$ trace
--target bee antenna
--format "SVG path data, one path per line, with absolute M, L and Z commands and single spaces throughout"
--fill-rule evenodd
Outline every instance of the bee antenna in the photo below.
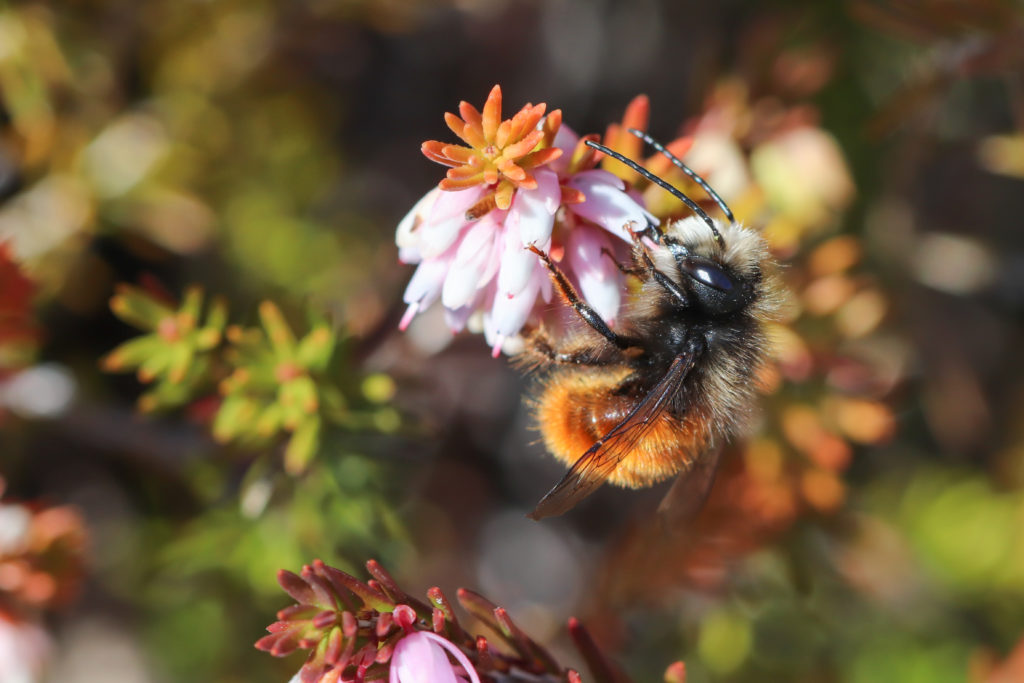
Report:
M 732 225 L 736 224 L 735 217 L 719 194 L 713 190 L 703 178 L 684 163 L 664 146 L 644 132 L 633 128 L 627 128 L 628 132 L 641 139 L 663 155 L 692 179 L 712 198 L 721 209 Z
M 683 202 L 699 217 L 707 224 L 719 246 L 724 249 L 725 245 L 724 240 L 711 218 L 699 205 L 686 195 L 666 181 L 652 173 L 633 160 L 605 146 L 588 139 L 584 144 L 619 161 L 652 182 L 658 185 Z

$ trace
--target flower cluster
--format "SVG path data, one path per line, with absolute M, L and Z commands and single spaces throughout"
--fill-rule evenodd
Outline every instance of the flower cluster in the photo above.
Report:
M 42 507 L 4 501 L 0 505 L 0 612 L 24 613 L 66 605 L 77 595 L 83 570 L 86 535 L 83 520 L 76 510 L 68 506 Z M 0 478 L 0 494 L 5 486 Z
M 51 648 L 50 637 L 40 624 L 42 613 L 68 604 L 78 593 L 84 569 L 86 534 L 83 520 L 77 511 L 68 506 L 48 507 L 3 501 L 0 505 L 0 681 L 39 681 Z M 4 488 L 4 481 L 0 477 L 0 495 Z
M 225 302 L 216 299 L 202 317 L 202 290 L 190 287 L 180 307 L 166 302 L 162 296 L 140 287 L 122 286 L 111 301 L 111 308 L 121 319 L 150 332 L 126 342 L 106 355 L 102 365 L 110 372 L 136 369 L 140 381 L 156 385 L 139 398 L 140 409 L 147 411 L 180 406 L 218 391 L 212 422 L 213 436 L 220 441 L 253 446 L 265 445 L 282 433 L 290 434 L 284 455 L 285 468 L 293 474 L 303 472 L 318 449 L 325 423 L 347 426 L 371 424 L 380 429 L 398 423 L 392 408 L 382 406 L 370 415 L 350 408 L 329 369 L 338 344 L 336 334 L 326 322 L 315 323 L 308 334 L 298 339 L 275 304 L 265 300 L 259 307 L 261 327 L 228 325 Z
M 549 302 L 553 292 L 544 267 L 528 247 L 534 246 L 550 254 L 595 310 L 613 325 L 620 308 L 623 279 L 609 255 L 620 254 L 632 239 L 627 225 L 642 228 L 656 220 L 621 178 L 596 166 L 597 157 L 578 135 L 562 123 L 560 110 L 544 115 L 545 105 L 527 105 L 510 120 L 500 121 L 501 89 L 494 86 L 481 113 L 465 101 L 460 104 L 461 118 L 448 113 L 447 124 L 469 147 L 427 141 L 422 152 L 432 160 L 452 167 L 438 187 L 427 193 L 399 223 L 396 238 L 401 262 L 419 264 L 403 296 L 409 306 L 400 326 L 406 328 L 415 316 L 440 298 L 450 329 L 483 331 L 495 355 L 520 349 L 518 335 L 527 323 L 539 323 L 543 315 L 538 301 Z
M 278 575 L 279 584 L 298 603 L 278 612 L 278 621 L 267 627 L 270 634 L 260 639 L 255 646 L 275 656 L 285 656 L 299 649 L 311 650 L 307 660 L 293 680 L 297 683 L 363 682 L 388 677 L 392 683 L 480 683 L 482 677 L 512 681 L 581 681 L 579 673 L 558 664 L 549 652 L 520 629 L 505 610 L 470 590 L 458 589 L 458 603 L 477 621 L 490 628 L 502 643 L 497 648 L 483 635 L 472 635 L 464 629 L 447 597 L 436 587 L 427 591 L 427 603 L 406 594 L 380 564 L 371 559 L 366 566 L 373 579 L 365 583 L 318 560 L 302 568 L 301 576 L 282 569 Z M 569 626 L 570 636 L 598 680 L 629 681 L 612 663 L 606 660 L 579 620 L 571 619 Z M 668 668 L 665 679 L 673 683 L 685 683 L 685 667 L 679 661 Z

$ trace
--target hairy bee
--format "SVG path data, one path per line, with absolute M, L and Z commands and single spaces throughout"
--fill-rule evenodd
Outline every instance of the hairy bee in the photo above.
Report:
M 761 235 L 738 224 L 723 200 L 698 175 L 643 132 L 630 131 L 659 150 L 698 183 L 722 209 L 729 223 L 714 220 L 694 201 L 635 162 L 599 144 L 588 142 L 591 147 L 616 159 L 674 194 L 697 215 L 635 232 L 631 263 L 617 266 L 642 282 L 635 300 L 614 331 L 579 295 L 555 263 L 542 251 L 532 248 L 546 265 L 558 292 L 586 325 L 576 337 L 558 344 L 542 331 L 533 332 L 519 361 L 542 371 L 541 388 L 535 402 L 537 422 L 546 447 L 559 460 L 571 466 L 565 477 L 544 496 L 530 516 L 536 519 L 564 513 L 606 481 L 622 487 L 644 488 L 680 472 L 705 479 L 703 495 L 711 482 L 721 443 L 737 433 L 747 420 L 756 397 L 755 376 L 766 358 L 766 323 L 776 317 L 783 297 L 776 265 Z

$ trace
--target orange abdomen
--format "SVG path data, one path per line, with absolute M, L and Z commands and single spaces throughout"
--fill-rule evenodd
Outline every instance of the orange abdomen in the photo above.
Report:
M 588 374 L 580 372 L 556 374 L 549 378 L 537 401 L 536 412 L 540 430 L 547 449 L 559 460 L 570 466 L 628 415 L 637 402 L 635 398 L 614 395 L 614 391 L 629 374 L 628 368 L 614 371 L 605 370 Z M 608 477 L 607 481 L 615 485 L 632 488 L 646 487 L 676 474 L 705 449 L 707 440 L 707 430 L 698 428 L 697 421 L 662 412 L 640 441 L 634 445 Z

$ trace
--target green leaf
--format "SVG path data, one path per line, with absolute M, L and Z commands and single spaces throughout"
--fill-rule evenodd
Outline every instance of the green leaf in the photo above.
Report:
M 336 337 L 325 323 L 316 327 L 301 340 L 297 353 L 297 361 L 304 367 L 314 372 L 323 372 L 328 367 L 336 341 Z
M 172 346 L 169 352 L 169 361 L 167 371 L 167 380 L 176 384 L 183 381 L 194 357 L 194 350 L 192 346 L 183 343 Z
M 169 307 L 158 301 L 140 288 L 128 285 L 121 285 L 110 303 L 111 310 L 122 320 L 141 329 L 148 330 L 155 330 L 161 320 L 174 315 L 174 311 Z
M 221 441 L 228 441 L 236 439 L 248 430 L 252 430 L 255 421 L 261 409 L 261 403 L 247 396 L 233 395 L 224 399 L 213 423 L 212 430 L 215 438 Z
M 295 354 L 296 339 L 276 304 L 266 299 L 260 304 L 259 313 L 262 323 L 275 353 L 282 359 L 291 357 Z
M 203 328 L 196 333 L 194 337 L 194 344 L 197 350 L 207 351 L 216 347 L 219 343 L 221 338 L 221 334 L 219 330 L 214 328 Z
M 307 375 L 303 375 L 285 383 L 282 387 L 279 400 L 287 408 L 298 410 L 303 414 L 310 415 L 316 413 L 319 409 L 319 399 L 316 383 Z
M 348 414 L 345 398 L 339 389 L 332 385 L 321 385 L 319 388 L 323 414 L 329 419 L 339 423 L 344 421 Z
M 203 292 L 201 287 L 193 285 L 189 287 L 186 291 L 183 302 L 179 310 L 178 315 L 179 321 L 184 329 L 193 329 L 198 325 L 201 313 L 203 297 Z
M 228 307 L 225 297 L 217 296 L 211 303 L 207 316 L 204 328 L 218 331 L 219 332 L 223 331 L 227 323 Z
M 262 437 L 269 438 L 281 430 L 284 415 L 284 411 L 278 403 L 270 403 L 263 411 L 260 415 L 255 425 L 256 432 Z
M 114 372 L 125 371 L 137 367 L 151 357 L 163 351 L 167 343 L 155 335 L 144 335 L 125 342 L 110 352 L 102 361 L 103 369 Z
M 139 365 L 138 376 L 140 381 L 147 383 L 151 382 L 160 377 L 167 369 L 173 360 L 170 349 L 165 346 L 146 359 Z
M 304 471 L 315 454 L 319 443 L 320 421 L 319 417 L 311 417 L 301 423 L 295 431 L 286 448 L 284 456 L 284 467 L 289 474 L 296 475 L 300 474 Z

